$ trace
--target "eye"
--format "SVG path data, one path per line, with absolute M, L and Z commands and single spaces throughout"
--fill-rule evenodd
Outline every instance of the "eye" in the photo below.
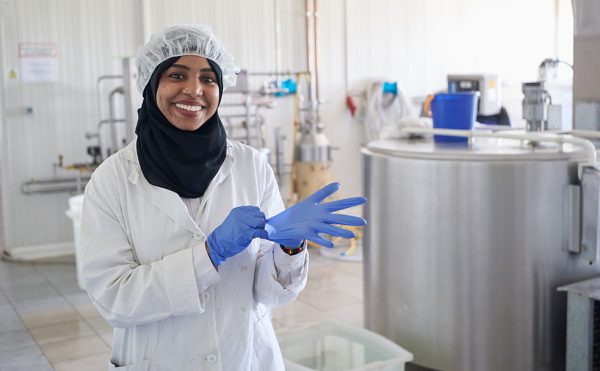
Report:
M 213 76 L 207 75 L 209 76 L 203 76 L 201 77 L 201 81 L 206 84 L 211 84 L 215 83 L 215 78 Z
M 171 72 L 173 73 L 169 73 L 169 77 L 172 79 L 176 80 L 180 80 L 184 78 L 184 75 L 182 73 L 176 72 Z

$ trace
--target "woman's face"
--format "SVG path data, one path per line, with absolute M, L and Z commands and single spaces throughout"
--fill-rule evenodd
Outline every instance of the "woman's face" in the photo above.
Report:
M 216 75 L 205 58 L 198 56 L 182 56 L 161 75 L 156 96 L 156 101 L 160 110 L 172 125 L 182 130 L 193 131 L 199 128 L 216 112 L 219 102 L 219 89 Z

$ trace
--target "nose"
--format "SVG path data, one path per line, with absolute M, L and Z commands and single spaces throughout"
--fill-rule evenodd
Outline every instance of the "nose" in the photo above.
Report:
M 202 84 L 199 82 L 201 81 L 193 80 L 192 81 L 187 83 L 185 87 L 183 88 L 182 92 L 193 97 L 200 96 L 202 95 Z

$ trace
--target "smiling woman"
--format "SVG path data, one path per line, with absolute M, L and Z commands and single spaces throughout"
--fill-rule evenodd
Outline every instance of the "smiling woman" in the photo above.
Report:
M 155 35 L 137 52 L 138 87 L 144 99 L 138 112 L 137 137 L 132 143 L 103 162 L 96 170 L 85 190 L 81 230 L 81 271 L 87 291 L 101 314 L 115 328 L 110 370 L 190 370 L 211 369 L 248 371 L 257 370 L 283 371 L 284 365 L 267 307 L 286 304 L 294 300 L 307 283 L 308 261 L 305 239 L 318 240 L 320 231 L 351 238 L 353 233 L 328 224 L 364 225 L 362 218 L 329 214 L 364 202 L 363 198 L 320 205 L 322 200 L 340 187 L 333 183 L 308 204 L 300 204 L 285 210 L 276 180 L 270 165 L 258 151 L 246 145 L 228 140 L 218 112 L 223 90 L 235 84 L 235 69 L 230 56 L 207 26 L 185 25 L 171 27 Z
M 249 370 L 252 365 L 264 369 L 284 369 L 270 320 L 265 315 L 265 305 L 286 303 L 293 300 L 304 286 L 308 261 L 307 253 L 288 256 L 278 245 L 266 240 L 265 218 L 283 211 L 283 204 L 271 169 L 256 151 L 241 144 L 228 141 L 218 113 L 218 108 L 224 89 L 235 84 L 235 69 L 231 57 L 206 26 L 184 25 L 171 27 L 155 35 L 137 52 L 138 88 L 145 98 L 138 112 L 137 139 L 128 146 L 103 162 L 86 188 L 82 219 L 82 272 L 89 295 L 105 319 L 114 327 L 113 350 L 109 369 L 146 370 L 150 369 L 171 370 L 204 369 L 215 365 L 221 369 Z
M 182 56 L 161 75 L 156 97 L 157 105 L 165 117 L 178 129 L 189 131 L 193 131 L 201 127 L 215 113 L 220 102 L 220 91 L 216 75 L 206 58 L 195 56 Z

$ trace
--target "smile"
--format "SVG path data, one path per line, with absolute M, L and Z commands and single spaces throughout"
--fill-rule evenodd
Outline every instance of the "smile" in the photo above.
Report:
M 191 105 L 187 105 L 178 103 L 174 105 L 177 106 L 175 107 L 189 111 L 194 112 L 206 109 L 206 106 L 198 105 L 199 106 Z

